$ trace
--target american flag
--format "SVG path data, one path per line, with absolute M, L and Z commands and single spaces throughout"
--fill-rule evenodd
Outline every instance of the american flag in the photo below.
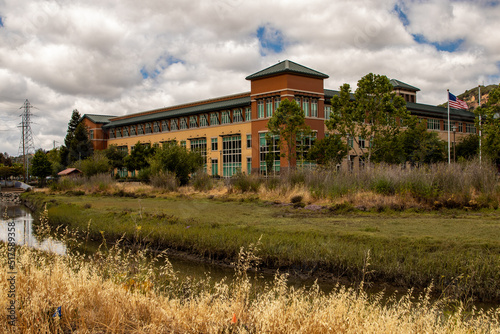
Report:
M 463 109 L 467 110 L 469 109 L 468 105 L 464 101 L 457 99 L 458 98 L 454 95 L 448 92 L 449 96 L 449 106 L 452 108 L 459 109 Z

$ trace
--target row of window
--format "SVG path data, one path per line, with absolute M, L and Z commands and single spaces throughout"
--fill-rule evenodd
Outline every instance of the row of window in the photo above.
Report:
M 440 124 L 440 120 L 436 119 L 427 119 L 427 129 L 432 130 L 441 130 Z M 464 123 L 460 122 L 458 122 L 458 126 L 456 125 L 452 122 L 452 126 L 451 131 L 455 131 L 460 133 L 464 132 Z M 476 133 L 477 131 L 474 124 L 470 123 L 466 123 L 465 126 L 465 132 L 468 133 Z M 444 131 L 448 131 L 448 121 L 444 119 L 443 124 L 443 129 Z
M 119 127 L 115 129 L 110 129 L 109 134 L 109 138 L 117 138 L 133 136 L 146 134 L 166 132 L 172 131 L 189 129 L 242 122 L 251 120 L 251 108 L 249 107 L 245 108 L 245 110 L 239 108 L 232 110 L 226 110 L 218 112 L 205 113 L 203 114 L 186 117 L 175 118 L 159 121 L 150 122 L 123 127 Z
M 257 118 L 268 118 L 273 116 L 273 114 L 278 108 L 281 102 L 281 97 L 269 97 L 271 98 L 261 99 L 257 101 Z M 318 99 L 314 98 L 304 97 L 295 97 L 294 99 L 297 104 L 302 108 L 306 117 L 318 117 Z

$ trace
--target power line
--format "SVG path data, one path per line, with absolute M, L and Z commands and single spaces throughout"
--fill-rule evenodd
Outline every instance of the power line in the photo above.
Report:
M 33 136 L 31 128 L 31 108 L 34 108 L 26 98 L 23 106 L 19 108 L 24 110 L 21 116 L 22 120 L 21 125 L 19 126 L 22 130 L 22 137 L 20 143 L 18 155 L 22 155 L 25 171 L 25 182 L 29 181 L 29 171 L 28 173 L 29 165 L 29 155 L 34 153 L 35 148 L 34 147 Z

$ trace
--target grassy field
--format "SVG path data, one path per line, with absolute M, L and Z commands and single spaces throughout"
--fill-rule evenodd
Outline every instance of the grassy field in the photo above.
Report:
M 34 193 L 27 196 L 33 203 L 47 202 L 50 220 L 53 225 L 67 225 L 74 229 L 88 232 L 93 239 L 101 240 L 103 236 L 109 241 L 119 239 L 124 233 L 129 243 L 146 243 L 155 248 L 173 248 L 228 263 L 236 260 L 241 247 L 260 241 L 259 255 L 263 266 L 324 278 L 343 278 L 355 282 L 387 283 L 406 288 L 425 288 L 433 283 L 435 291 L 452 298 L 500 301 L 500 213 L 494 210 L 474 211 L 446 210 L 430 212 L 365 212 L 353 210 L 349 205 L 338 205 L 318 210 L 309 210 L 254 200 L 250 197 L 232 201 L 225 197 L 215 199 L 174 196 L 163 198 L 137 198 L 87 195 L 73 196 Z

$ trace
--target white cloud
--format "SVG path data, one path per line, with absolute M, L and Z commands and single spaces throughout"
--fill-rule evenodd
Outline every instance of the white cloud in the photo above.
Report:
M 284 0 L 269 1 L 217 0 L 212 1 L 156 0 L 137 1 L 57 0 L 30 1 L 26 0 L 4 0 L 0 5 L 3 26 L 0 31 L 0 129 L 7 127 L 15 131 L 0 131 L 0 150 L 16 155 L 19 144 L 19 108 L 27 97 L 36 108 L 33 127 L 36 144 L 46 149 L 51 148 L 55 139 L 61 145 L 73 108 L 83 113 L 121 115 L 249 90 L 250 86 L 245 77 L 280 60 L 289 59 L 330 75 L 324 87 L 336 90 L 344 81 L 354 86 L 360 77 L 370 72 L 387 75 L 421 88 L 418 101 L 431 104 L 444 103 L 446 88 L 459 93 L 484 81 L 485 85 L 500 80 L 500 38 L 494 33 L 500 30 L 500 6 L 493 6 L 491 1 L 471 1 L 433 0 L 424 1 L 314 0 L 308 2 Z M 257 29 L 265 26 L 282 38 L 282 53 L 267 52 L 262 55 Z M 432 44 L 420 44 L 412 36 L 418 34 L 430 43 L 440 43 L 461 40 L 463 44 L 454 52 L 440 51 Z M 402 8 L 408 19 L 408 25 L 403 25 L 394 9 L 396 4 Z M 150 76 L 144 79 L 142 71 Z

